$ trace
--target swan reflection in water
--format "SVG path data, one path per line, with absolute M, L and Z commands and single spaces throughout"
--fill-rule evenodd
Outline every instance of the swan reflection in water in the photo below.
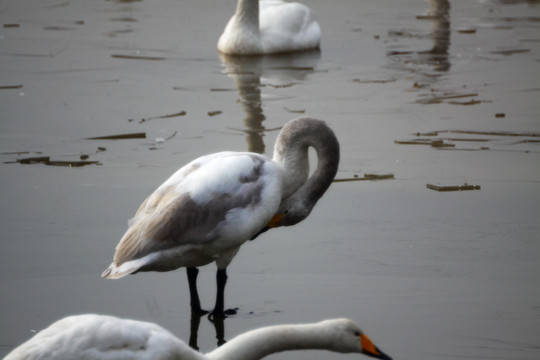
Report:
M 430 9 L 428 12 L 428 18 L 433 21 L 433 26 L 431 36 L 433 39 L 433 47 L 429 50 L 422 53 L 430 55 L 429 60 L 436 71 L 448 71 L 450 67 L 449 57 L 450 37 L 451 32 L 450 25 L 450 4 L 448 0 L 430 0 Z
M 274 88 L 287 88 L 304 81 L 312 74 L 316 72 L 316 67 L 320 60 L 320 50 L 316 50 L 287 54 L 260 56 L 231 56 L 219 54 L 225 73 L 233 79 L 239 97 L 239 101 L 245 113 L 244 128 L 239 131 L 246 133 L 247 151 L 261 154 L 265 152 L 263 137 L 266 131 L 276 131 L 280 129 L 267 129 L 263 123 L 266 119 L 263 109 L 263 96 L 261 92 L 261 87 Z M 283 97 L 276 97 L 277 100 L 283 100 Z M 264 101 L 272 101 L 272 98 L 268 98 Z
M 200 349 L 198 345 L 198 331 L 200 326 L 201 318 L 207 315 L 192 312 L 191 315 L 190 325 L 190 329 L 189 346 L 195 350 L 199 351 Z M 213 325 L 215 330 L 217 342 L 218 347 L 226 343 L 227 341 L 225 338 L 225 318 L 212 318 L 211 322 Z
M 433 44 L 430 49 L 418 51 L 389 51 L 388 56 L 395 60 L 398 68 L 413 72 L 422 76 L 422 80 L 435 80 L 450 69 L 451 65 L 449 58 L 450 37 L 451 33 L 450 22 L 450 4 L 448 0 L 429 0 L 430 8 L 426 11 L 426 15 L 416 16 L 419 21 L 432 21 L 433 25 L 429 37 L 433 40 Z M 432 68 L 435 72 L 430 74 L 423 65 L 427 65 Z M 396 34 L 401 34 L 401 31 L 397 31 Z M 411 68 L 411 64 L 416 65 Z

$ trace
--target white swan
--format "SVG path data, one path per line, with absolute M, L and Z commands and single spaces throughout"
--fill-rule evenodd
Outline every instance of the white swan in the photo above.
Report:
M 226 360 L 230 359 L 255 360 L 277 352 L 304 349 L 320 349 L 343 353 L 360 353 L 380 359 L 391 360 L 391 358 L 376 347 L 353 321 L 346 319 L 328 320 L 313 324 L 269 326 L 247 332 L 238 336 L 211 352 L 203 354 L 197 352 L 164 328 L 152 323 L 92 314 L 66 317 L 54 323 L 9 353 L 3 360 L 43 360 L 47 359 L 64 360 L 181 360 Z
M 258 55 L 289 52 L 300 51 L 318 48 L 321 40 L 321 29 L 312 10 L 303 4 L 278 0 L 238 0 L 235 13 L 227 24 L 217 46 L 219 52 L 231 55 Z
M 115 279 L 142 271 L 168 271 L 183 267 L 187 268 L 192 312 L 202 313 L 196 285 L 197 267 L 217 262 L 217 295 L 213 316 L 224 317 L 224 290 L 227 278 L 226 269 L 244 242 L 254 238 L 271 227 L 294 225 L 308 216 L 312 209 L 330 185 L 337 171 L 339 159 L 339 144 L 333 132 L 323 121 L 310 118 L 300 118 L 288 122 L 282 129 L 276 142 L 272 161 L 257 153 L 239 152 L 222 152 L 200 157 L 180 169 L 153 192 L 141 205 L 116 249 L 113 262 L 103 273 L 103 277 Z M 312 176 L 308 178 L 309 170 L 308 149 L 311 145 L 317 151 L 318 165 Z

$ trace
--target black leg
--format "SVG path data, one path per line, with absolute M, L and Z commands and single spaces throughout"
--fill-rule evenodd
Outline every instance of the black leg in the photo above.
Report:
M 199 351 L 198 342 L 198 331 L 200 323 L 200 320 L 202 315 L 192 312 L 191 317 L 191 326 L 190 331 L 189 346 L 194 349 L 194 350 Z
M 217 288 L 216 301 L 214 309 L 212 313 L 213 317 L 223 318 L 225 317 L 224 310 L 224 292 L 228 276 L 227 277 L 226 269 L 218 269 L 216 275 Z
M 224 318 L 228 315 L 236 314 L 236 309 L 231 309 L 224 311 L 224 292 L 227 281 L 228 275 L 227 277 L 226 269 L 218 269 L 216 274 L 217 288 L 216 303 L 214 309 L 210 315 L 214 318 Z
M 192 312 L 198 314 L 204 314 L 208 313 L 208 311 L 201 309 L 200 301 L 197 289 L 197 278 L 199 271 L 198 269 L 193 267 L 194 268 L 186 268 L 187 275 L 188 279 L 190 294 L 190 303 Z

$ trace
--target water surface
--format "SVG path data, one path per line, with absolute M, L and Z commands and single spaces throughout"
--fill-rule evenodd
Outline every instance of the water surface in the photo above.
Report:
M 147 195 L 178 168 L 197 156 L 221 150 L 255 151 L 270 155 L 280 127 L 288 120 L 305 114 L 324 119 L 334 129 L 343 147 L 338 179 L 371 174 L 394 174 L 394 180 L 335 182 L 307 220 L 292 228 L 274 230 L 245 245 L 230 266 L 226 305 L 240 308 L 239 314 L 224 321 L 224 339 L 263 325 L 291 322 L 311 322 L 331 317 L 349 317 L 357 321 L 383 350 L 397 359 L 449 359 L 458 358 L 537 359 L 540 355 L 540 260 L 540 192 L 539 117 L 540 5 L 533 1 L 469 1 L 434 4 L 422 1 L 305 1 L 318 15 L 323 31 L 322 51 L 290 56 L 238 60 L 219 57 L 214 46 L 235 6 L 234 0 L 52 1 L 4 1 L 0 7 L 0 136 L 1 168 L 0 335 L 0 356 L 55 320 L 70 314 L 96 312 L 157 322 L 188 342 L 191 326 L 188 291 L 184 270 L 162 274 L 148 273 L 113 281 L 100 279 L 130 218 Z M 215 348 L 218 341 L 215 327 L 203 317 L 199 325 L 197 344 L 203 352 Z M 210 307 L 214 301 L 214 266 L 201 268 L 200 287 L 203 305 Z M 274 359 L 355 359 L 359 356 L 306 352 L 274 355 Z M 453 186 L 466 184 L 481 185 L 480 191 L 435 192 L 425 185 Z M 114 140 L 87 138 L 136 133 L 145 136 Z M 20 159 L 47 156 L 52 163 L 23 164 Z M 413 140 L 429 145 L 403 145 L 398 142 Z M 77 161 L 99 161 L 77 167 Z M 433 141 L 450 146 L 431 147 Z

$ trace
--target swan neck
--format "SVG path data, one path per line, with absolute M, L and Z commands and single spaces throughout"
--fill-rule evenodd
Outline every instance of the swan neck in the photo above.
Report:
M 284 170 L 284 188 L 283 199 L 297 192 L 303 196 L 301 200 L 313 206 L 329 187 L 337 172 L 339 161 L 339 143 L 334 133 L 323 121 L 307 118 L 295 120 L 294 126 L 283 129 L 278 138 L 274 151 L 274 161 L 280 164 Z M 317 154 L 317 168 L 308 180 L 309 169 L 308 147 L 313 147 Z
M 208 360 L 231 360 L 235 359 L 250 360 L 257 360 L 274 353 L 292 350 L 323 349 L 330 349 L 332 346 L 329 339 L 330 338 L 320 326 L 316 324 L 309 325 L 281 325 L 268 327 L 251 331 L 238 336 L 210 353 L 206 354 Z
M 257 33 L 259 32 L 259 0 L 238 0 L 235 14 L 237 21 L 245 27 L 249 28 Z

